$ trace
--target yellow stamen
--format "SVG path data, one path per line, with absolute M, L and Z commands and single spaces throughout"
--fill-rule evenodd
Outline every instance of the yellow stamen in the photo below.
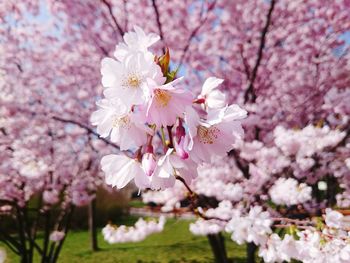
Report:
M 171 98 L 171 96 L 169 92 L 165 90 L 157 89 L 154 92 L 155 99 L 158 105 L 158 106 L 163 107 L 167 106 Z
M 126 115 L 122 117 L 117 117 L 113 120 L 113 124 L 111 125 L 116 128 L 120 126 L 124 128 L 129 129 L 130 127 L 130 120 L 129 116 Z
M 122 85 L 125 87 L 130 88 L 139 88 L 140 86 L 142 81 L 140 77 L 136 74 L 131 74 L 127 76 L 126 77 L 124 80 Z

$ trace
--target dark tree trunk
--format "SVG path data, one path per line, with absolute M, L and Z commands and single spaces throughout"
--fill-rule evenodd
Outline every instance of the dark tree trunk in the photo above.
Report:
M 334 177 L 329 175 L 326 177 L 327 183 L 327 193 L 326 191 L 327 197 L 327 205 L 330 207 L 334 206 L 336 203 L 337 184 L 337 179 Z
M 252 243 L 248 243 L 247 246 L 246 250 L 247 252 L 247 263 L 255 263 L 255 253 L 257 249 L 257 247 L 254 243 L 250 242 Z
M 16 214 L 18 226 L 18 232 L 19 236 L 20 246 L 21 263 L 30 263 L 31 261 L 32 260 L 28 257 L 27 244 L 25 236 L 25 228 L 21 211 L 20 207 L 16 206 Z
M 212 249 L 215 260 L 215 263 L 228 263 L 227 255 L 226 250 L 224 239 L 220 232 L 219 234 L 215 234 L 207 235 L 210 245 Z
M 91 247 L 92 251 L 99 251 L 97 238 L 96 219 L 96 199 L 93 199 L 90 203 L 88 208 L 89 210 L 89 222 L 90 240 Z

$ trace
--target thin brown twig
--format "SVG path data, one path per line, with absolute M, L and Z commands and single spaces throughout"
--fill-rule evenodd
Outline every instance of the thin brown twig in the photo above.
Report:
M 164 54 L 166 52 L 164 44 L 164 37 L 162 27 L 162 25 L 160 21 L 160 15 L 157 3 L 156 4 L 156 0 L 152 0 L 152 5 L 156 16 L 156 20 L 158 28 L 160 38 L 162 42 L 162 49 Z
M 270 7 L 268 11 L 267 18 L 263 29 L 261 33 L 261 36 L 260 43 L 258 51 L 257 58 L 255 65 L 250 76 L 248 87 L 245 92 L 244 97 L 244 102 L 246 103 L 251 99 L 252 102 L 255 102 L 256 98 L 256 96 L 254 88 L 254 83 L 256 79 L 259 67 L 263 56 L 263 52 L 265 45 L 267 32 L 268 32 L 271 22 L 272 15 L 276 2 L 276 0 L 271 0 Z
M 243 45 L 240 45 L 240 57 L 241 57 L 244 68 L 244 71 L 246 75 L 248 81 L 250 78 L 250 70 L 249 65 L 246 59 L 243 54 L 244 50 L 243 49 Z
M 186 182 L 181 176 L 176 175 L 176 176 L 175 178 L 183 183 L 186 188 L 191 195 L 194 195 L 195 194 L 188 184 Z
M 121 36 L 124 35 L 124 31 L 119 24 L 116 18 L 113 13 L 112 5 L 106 0 L 101 0 L 101 1 L 107 8 L 111 18 L 114 24 L 118 30 Z
M 88 133 L 93 135 L 97 137 L 101 140 L 105 142 L 107 144 L 112 146 L 117 149 L 119 149 L 119 146 L 112 142 L 107 139 L 104 138 L 99 136 L 99 134 L 93 130 L 93 129 L 86 125 L 75 120 L 67 119 L 61 117 L 55 116 L 53 116 L 52 119 L 58 121 L 65 123 L 75 124 L 81 128 L 85 129 Z
M 315 223 L 309 220 L 302 220 L 287 218 L 272 218 L 272 220 L 277 221 L 286 222 L 298 224 L 305 225 L 309 224 L 313 224 Z
M 204 19 L 200 19 L 200 21 L 196 28 L 192 31 L 189 37 L 183 50 L 183 52 L 180 59 L 179 66 L 180 67 L 183 63 L 183 62 L 191 44 L 192 40 L 196 35 L 197 33 L 205 23 L 208 18 L 209 15 L 207 14 Z M 216 1 L 214 1 L 210 6 L 208 9 L 208 11 L 213 10 L 216 4 Z
M 175 178 L 183 183 L 186 188 L 190 194 L 190 199 L 192 207 L 191 208 L 192 212 L 196 215 L 200 217 L 205 220 L 216 220 L 226 222 L 228 222 L 229 221 L 218 217 L 210 217 L 205 215 L 205 214 L 198 210 L 198 206 L 196 206 L 196 203 L 198 195 L 194 192 L 182 177 L 177 175 Z

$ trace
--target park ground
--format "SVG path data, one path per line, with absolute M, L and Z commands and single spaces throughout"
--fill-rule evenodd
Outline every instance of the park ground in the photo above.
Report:
M 192 235 L 189 231 L 189 227 L 190 221 L 181 219 L 168 219 L 164 231 L 150 236 L 142 242 L 109 245 L 104 241 L 100 229 L 98 237 L 100 251 L 96 252 L 92 252 L 89 247 L 89 233 L 86 231 L 71 231 L 68 235 L 58 262 L 67 263 L 134 263 L 212 263 L 213 259 L 210 247 L 206 237 L 200 237 Z M 228 256 L 232 262 L 241 263 L 246 262 L 245 257 L 245 247 L 239 246 L 233 242 L 227 236 L 225 237 Z M 8 251 L 8 258 L 6 263 L 16 263 L 20 260 Z

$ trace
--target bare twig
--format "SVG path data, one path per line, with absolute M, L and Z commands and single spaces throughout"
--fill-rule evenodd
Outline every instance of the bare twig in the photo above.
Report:
M 208 14 L 202 19 L 200 19 L 200 21 L 196 28 L 192 31 L 189 37 L 183 50 L 183 52 L 180 59 L 179 66 L 179 67 L 182 65 L 186 55 L 188 51 L 190 46 L 193 39 L 197 34 L 197 33 L 205 23 L 208 18 Z M 215 1 L 209 6 L 208 11 L 213 10 L 216 4 L 216 1 Z
M 195 194 L 190 187 L 182 177 L 177 175 L 176 178 L 178 180 L 182 182 L 190 194 L 193 195 Z
M 125 22 L 124 24 L 125 32 L 128 28 L 128 24 L 129 23 L 128 19 L 129 21 L 128 16 L 128 11 L 126 5 L 127 7 L 127 0 L 123 0 L 123 7 L 125 15 L 125 19 L 124 23 Z
M 53 116 L 52 119 L 65 123 L 69 123 L 74 124 L 86 130 L 88 133 L 93 135 L 97 137 L 103 141 L 107 144 L 113 146 L 114 148 L 119 149 L 119 146 L 112 142 L 102 137 L 100 137 L 98 133 L 93 130 L 93 129 L 86 125 L 75 120 L 67 119 L 61 117 L 55 116 Z
M 119 24 L 116 18 L 113 13 L 112 5 L 106 0 L 101 0 L 101 1 L 107 8 L 111 18 L 115 26 L 118 30 L 121 36 L 124 35 L 124 31 Z
M 164 44 L 164 37 L 162 27 L 162 25 L 160 21 L 160 15 L 156 1 L 157 0 L 152 0 L 152 5 L 156 16 L 156 20 L 158 28 L 160 38 L 162 42 L 162 48 L 164 54 L 166 52 Z
M 189 197 L 190 197 L 191 205 L 191 209 L 194 214 L 200 217 L 205 220 L 216 220 L 225 222 L 229 221 L 218 217 L 209 217 L 205 215 L 205 214 L 198 210 L 198 206 L 196 205 L 198 196 L 190 187 L 182 177 L 177 175 L 175 178 L 183 183 L 186 188 L 190 194 Z
M 248 64 L 246 59 L 243 54 L 244 50 L 243 49 L 243 45 L 240 45 L 240 57 L 241 57 L 244 68 L 244 71 L 246 75 L 248 81 L 250 78 L 250 71 L 249 64 Z
M 245 92 L 244 97 L 244 102 L 246 103 L 251 99 L 252 102 L 255 102 L 256 98 L 256 96 L 254 88 L 254 83 L 256 79 L 259 67 L 261 63 L 261 61 L 263 54 L 263 50 L 265 46 L 267 32 L 268 32 L 271 22 L 272 15 L 276 2 L 276 0 L 271 0 L 270 7 L 268 11 L 267 18 L 263 29 L 261 33 L 261 37 L 260 44 L 258 51 L 257 58 L 255 65 L 250 76 L 248 87 Z

